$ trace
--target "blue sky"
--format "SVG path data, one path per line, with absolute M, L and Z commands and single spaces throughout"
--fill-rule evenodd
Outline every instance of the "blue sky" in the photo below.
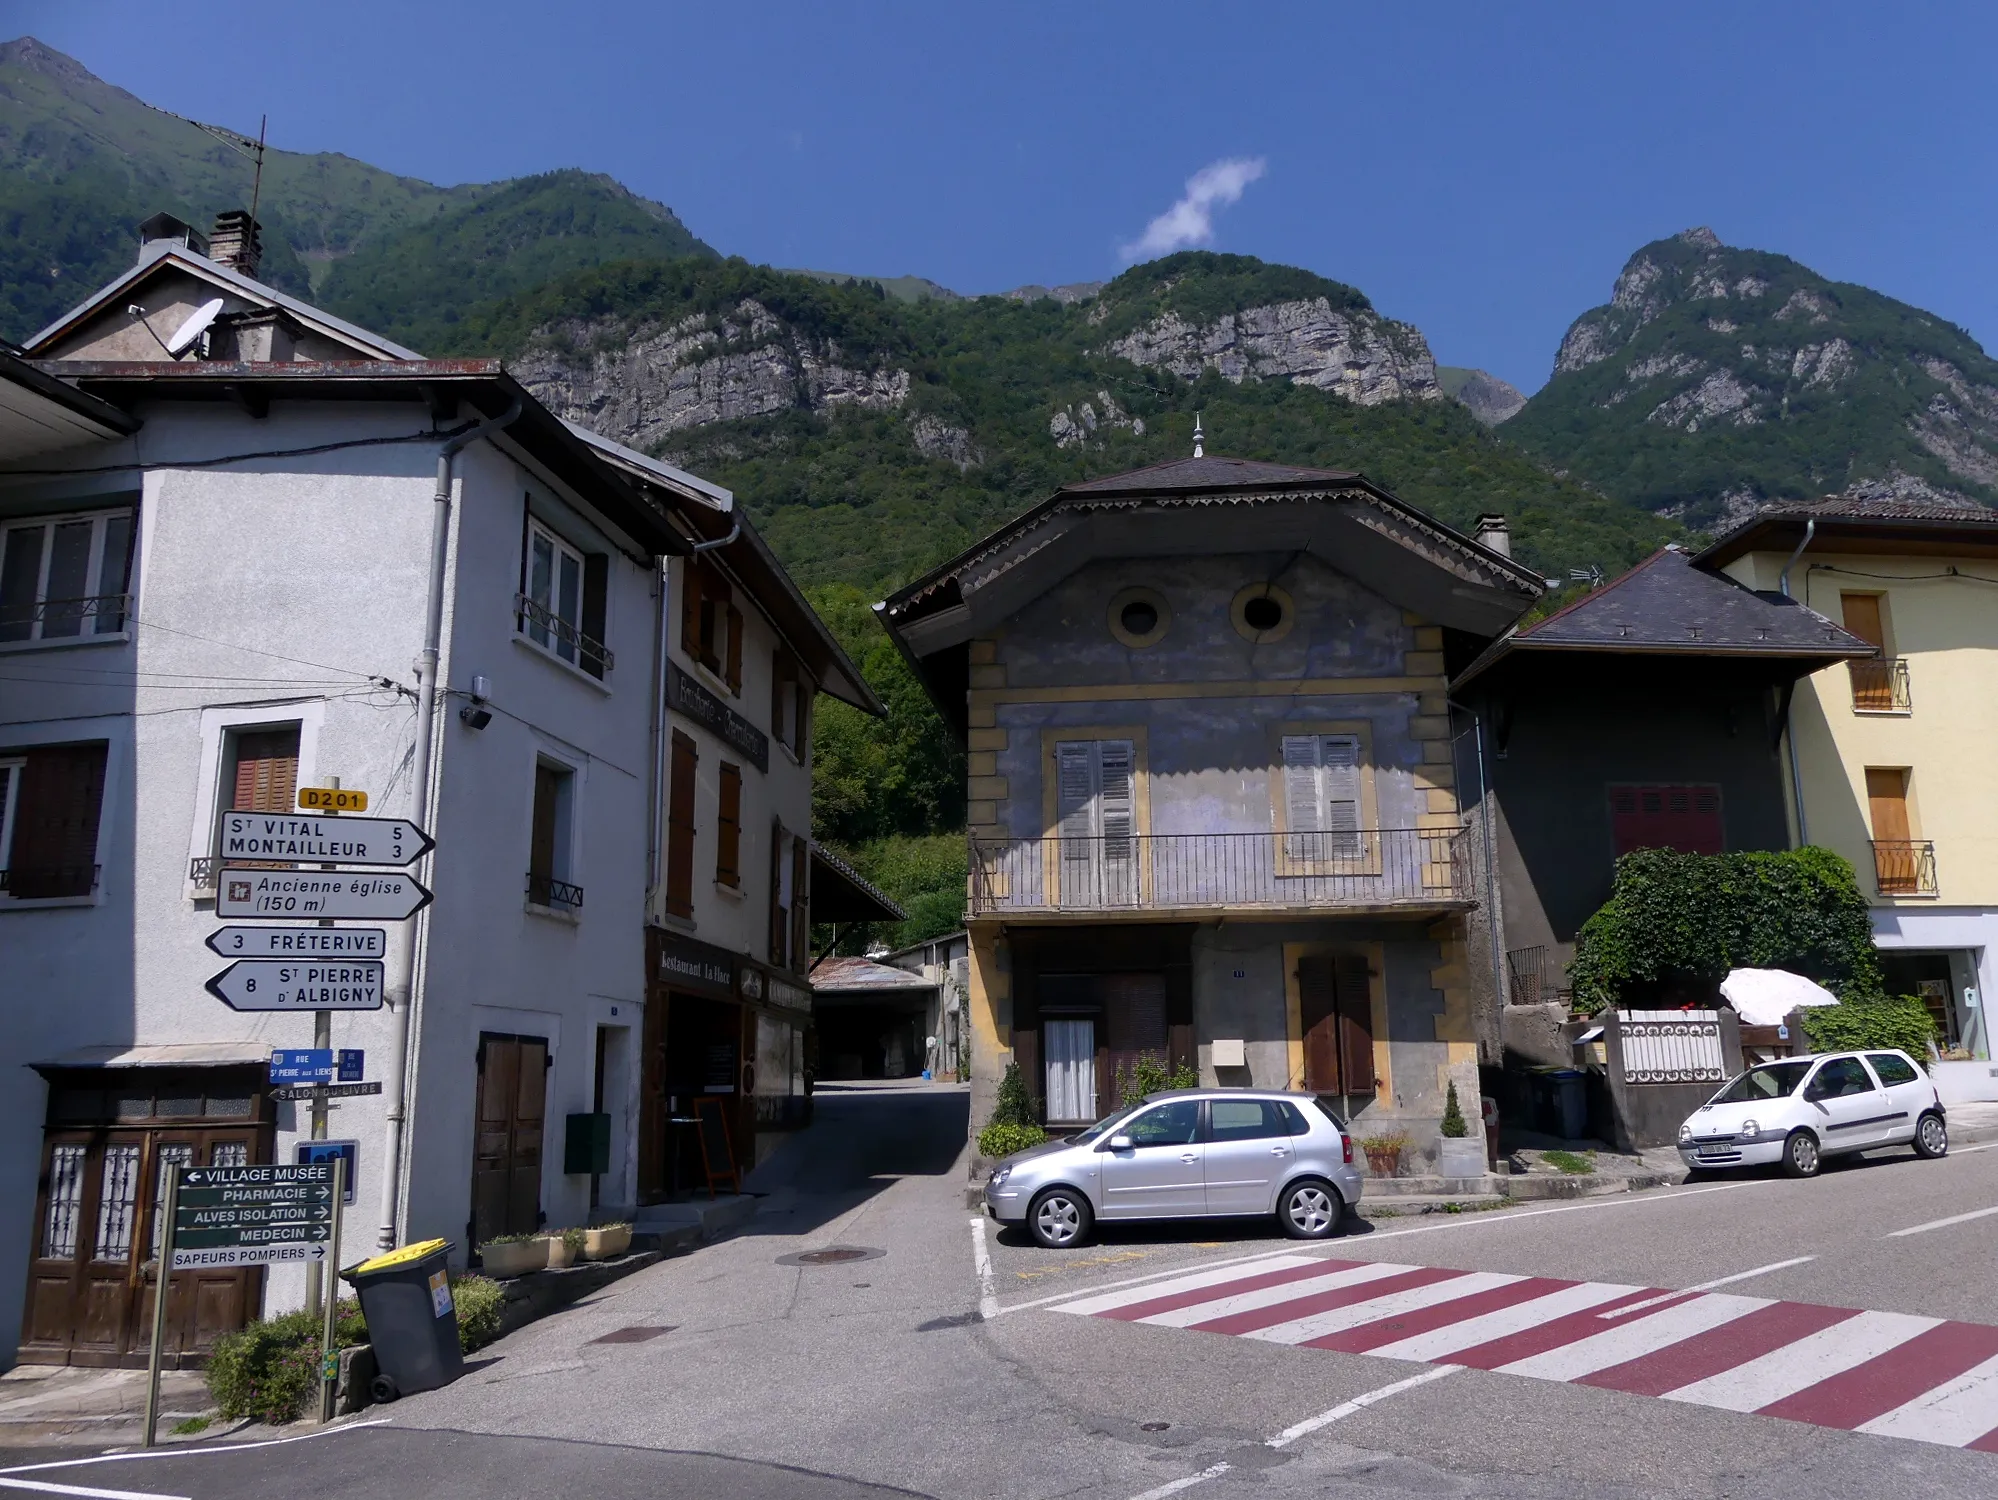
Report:
M 673 208 L 709 244 L 762 262 L 886 275 L 919 273 L 967 293 L 1113 276 L 1204 166 L 1248 163 L 1207 195 L 1211 247 L 1303 266 L 1362 288 L 1384 312 L 1420 326 L 1443 362 L 1486 367 L 1530 391 L 1544 381 L 1566 324 L 1606 298 L 1618 268 L 1638 245 L 1695 224 L 1926 307 L 1966 327 L 1989 348 L 1998 337 L 1998 85 L 1998 7 L 1987 5 L 1259 5 L 953 5 L 545 3 L 271 5 L 220 10 L 86 0 L 0 0 L 0 31 L 33 34 L 151 102 L 250 131 L 268 109 L 274 145 L 345 153 L 434 182 L 485 180 L 572 165 L 605 171 Z

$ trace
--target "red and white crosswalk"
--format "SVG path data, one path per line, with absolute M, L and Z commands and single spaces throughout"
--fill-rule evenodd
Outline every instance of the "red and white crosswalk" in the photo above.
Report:
M 1998 1327 L 1737 1295 L 1320 1258 L 1297 1253 L 1061 1302 L 1052 1311 L 1229 1335 L 1294 1346 L 1483 1369 L 1998 1454 Z

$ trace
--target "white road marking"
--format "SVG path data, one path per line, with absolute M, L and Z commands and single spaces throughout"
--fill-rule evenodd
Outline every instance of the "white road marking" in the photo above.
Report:
M 1552 1292 L 1544 1296 L 1369 1350 L 1370 1356 L 1426 1362 L 1536 1327 L 1548 1321 L 1610 1301 L 1639 1289 L 1631 1286 L 1599 1283 L 1584 1283 Z
M 1773 1304 L 1767 1299 L 1722 1295 L 1703 1295 L 1606 1331 L 1497 1367 L 1501 1373 L 1567 1382 L 1660 1350 Z
M 1412 1268 L 1395 1264 L 1369 1262 L 1359 1266 L 1272 1287 L 1221 1297 L 1182 1308 L 1153 1314 L 1138 1321 L 1157 1326 L 1185 1327 L 1242 1312 L 1247 1312 L 1292 1301 L 1321 1292 L 1383 1279 L 1404 1273 Z
M 980 1286 L 979 1314 L 982 1320 L 989 1320 L 997 1316 L 1000 1310 L 996 1294 L 985 1220 L 981 1215 L 970 1219 L 972 1233 L 975 1267 Z
M 1359 1396 L 1293 1426 L 1266 1441 L 1266 1447 L 1280 1449 L 1325 1426 L 1354 1414 L 1394 1394 L 1454 1374 L 1463 1367 L 1450 1365 L 1441 1365 Z
M 1884 1237 L 1891 1238 L 1907 1237 L 1989 1217 L 1998 1214 L 1998 1207 L 1991 1207 L 1920 1224 L 1892 1232 Z
M 312 1431 L 282 1438 L 215 1446 L 199 1445 L 164 1447 L 12 1467 L 0 1471 L 0 1477 L 107 1463 L 236 1453 L 312 1440 L 326 1436 L 389 1424 L 390 1418 L 383 1417 L 322 1427 Z
M 1691 1292 L 1703 1292 L 1768 1274 L 1815 1260 L 1817 1256 L 1803 1256 L 1774 1263 L 1661 1295 L 1607 1311 L 1598 1315 L 1605 1320 L 1618 1319 L 1659 1305 Z
M 1663 1398 L 1738 1412 L 1752 1412 L 1786 1398 L 1889 1351 L 1943 1322 L 1937 1318 L 1868 1311 L 1717 1374 L 1663 1393 Z
M 1131 1303 L 1240 1280 L 1239 1263 L 1230 1262 L 1194 1273 L 1173 1275 L 1171 1279 L 1144 1287 L 1138 1293 L 1127 1290 L 1134 1282 L 1115 1283 L 1126 1290 L 1101 1289 L 1078 1300 L 1066 1301 L 1059 1310 L 1072 1313 L 1091 1314 Z M 1318 1263 L 1324 1258 L 1284 1252 L 1260 1261 L 1260 1271 L 1272 1271 Z M 1044 1300 L 1065 1301 L 1058 1297 Z
M 1193 1475 L 1176 1480 L 1134 1496 L 1131 1500 L 1161 1500 L 1229 1472 L 1231 1467 L 1228 1463 L 1221 1462 Z
M 1293 1345 L 1483 1292 L 1518 1283 L 1528 1278 L 1519 1275 L 1492 1273 L 1470 1273 L 1244 1333 L 1244 1337 L 1254 1340 Z
M 1994 1358 L 1855 1429 L 1863 1433 L 1886 1435 L 1957 1447 L 1965 1446 L 1998 1427 L 1998 1358 Z
M 27 1491 L 73 1497 L 84 1497 L 88 1500 L 190 1500 L 190 1497 L 165 1495 L 158 1492 L 142 1492 L 67 1485 L 51 1482 L 0 1478 L 0 1489 Z

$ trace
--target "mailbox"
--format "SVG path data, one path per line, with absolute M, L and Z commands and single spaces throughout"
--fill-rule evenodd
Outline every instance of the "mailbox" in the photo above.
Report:
M 564 1151 L 564 1173 L 569 1174 L 605 1175 L 610 1171 L 610 1115 L 606 1113 L 575 1113 L 567 1115 Z

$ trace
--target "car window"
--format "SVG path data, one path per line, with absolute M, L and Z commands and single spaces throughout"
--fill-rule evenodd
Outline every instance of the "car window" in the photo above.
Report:
M 1128 1134 L 1135 1145 L 1141 1147 L 1186 1145 L 1196 1142 L 1199 1123 L 1199 1100 L 1187 1099 L 1160 1105 L 1134 1117 L 1122 1127 L 1122 1133 Z
M 1290 1130 L 1276 1102 L 1250 1099 L 1212 1099 L 1209 1104 L 1210 1114 L 1209 1141 L 1216 1143 L 1290 1135 Z
M 1345 1122 L 1337 1112 L 1333 1110 L 1323 1097 L 1314 1097 L 1311 1101 L 1317 1112 L 1343 1132 L 1346 1128 Z
M 1713 1103 L 1750 1103 L 1789 1097 L 1810 1071 L 1811 1064 L 1807 1061 L 1784 1061 L 1752 1068 L 1737 1077 L 1713 1099 Z
M 1310 1122 L 1296 1105 L 1288 1101 L 1277 1101 L 1275 1106 L 1282 1116 L 1288 1131 L 1291 1135 L 1300 1136 L 1309 1134 L 1311 1127 Z
M 1874 1089 L 1873 1081 L 1857 1058 L 1836 1058 L 1824 1064 L 1807 1087 L 1806 1097 L 1813 1100 L 1866 1093 Z
M 1130 1115 L 1136 1106 L 1122 1107 L 1068 1138 L 1072 1142 L 1078 1144 L 1090 1144 L 1114 1132 L 1113 1127 Z
M 1918 1075 L 1914 1067 L 1903 1057 L 1889 1053 L 1875 1053 L 1866 1055 L 1883 1085 L 1893 1086 L 1917 1081 Z

